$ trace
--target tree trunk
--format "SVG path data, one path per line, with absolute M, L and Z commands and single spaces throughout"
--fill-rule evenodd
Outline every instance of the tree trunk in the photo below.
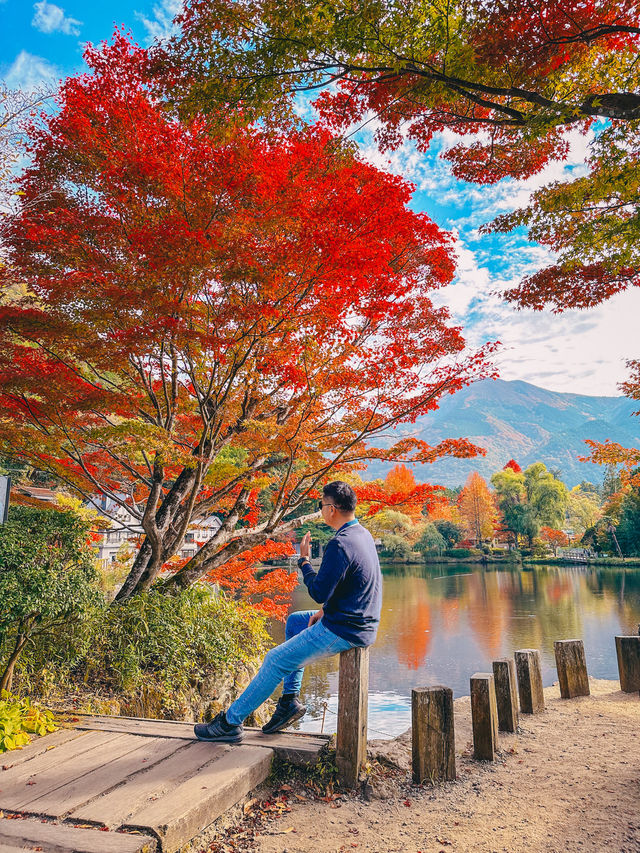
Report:
M 160 529 L 165 528 L 165 533 L 163 537 L 163 547 L 171 540 L 171 531 L 172 523 L 181 508 L 181 503 L 188 490 L 193 484 L 196 474 L 195 469 L 185 468 L 179 475 L 169 493 L 163 501 L 156 514 L 156 524 Z M 148 537 L 145 537 L 128 576 L 113 601 L 122 602 L 128 600 L 134 593 L 143 589 L 148 589 L 152 582 L 158 574 L 158 570 L 149 572 L 153 557 L 152 548 Z M 168 559 L 173 554 L 167 553 L 169 549 L 163 548 L 165 555 L 164 559 Z
M 28 636 L 24 634 L 18 634 L 14 649 L 9 658 L 4 671 L 0 679 L 0 691 L 5 690 L 11 692 L 15 664 L 28 640 Z

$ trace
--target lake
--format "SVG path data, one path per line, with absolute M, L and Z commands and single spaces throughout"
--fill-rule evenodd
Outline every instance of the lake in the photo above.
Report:
M 476 671 L 491 671 L 492 661 L 522 648 L 538 648 L 541 654 L 545 687 L 557 680 L 553 644 L 556 639 L 583 639 L 590 676 L 611 679 L 618 677 L 614 638 L 615 634 L 637 634 L 640 617 L 640 571 L 604 567 L 542 566 L 483 568 L 477 565 L 447 564 L 408 566 L 383 563 L 384 597 L 378 638 L 370 653 L 369 738 L 393 737 L 409 728 L 411 688 L 440 684 L 451 687 L 456 697 L 469 694 L 469 677 Z M 338 656 L 312 665 L 305 672 L 301 696 L 308 706 L 307 716 L 295 727 L 302 731 L 320 731 L 326 702 L 324 732 L 336 731 Z M 293 594 L 292 610 L 317 609 L 301 583 Z M 284 639 L 284 624 L 273 624 L 271 634 L 278 643 Z

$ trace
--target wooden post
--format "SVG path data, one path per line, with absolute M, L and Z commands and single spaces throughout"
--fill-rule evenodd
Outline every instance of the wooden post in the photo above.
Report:
M 515 665 L 513 659 L 502 659 L 492 662 L 496 696 L 499 730 L 509 732 L 517 732 L 519 720 Z
M 474 759 L 494 761 L 498 735 L 496 698 L 493 673 L 475 673 L 470 680 L 471 704 L 474 751 Z
M 621 690 L 624 692 L 634 692 L 640 690 L 640 636 L 631 635 L 631 636 L 615 636 L 619 675 Z
M 545 707 L 539 651 L 534 649 L 523 649 L 515 652 L 515 660 L 521 713 L 533 714 L 543 712 Z
M 562 698 L 568 699 L 578 696 L 590 696 L 590 689 L 583 641 L 579 640 L 564 640 L 554 642 L 555 657 L 561 695 Z
M 442 685 L 424 688 L 412 689 L 412 773 L 414 783 L 452 781 L 456 780 L 453 702 L 453 690 Z
M 367 722 L 369 655 L 369 648 L 356 647 L 340 653 L 338 700 L 338 711 L 336 757 L 339 781 L 342 786 L 353 789 L 357 784 L 360 770 L 366 759 L 367 743 Z

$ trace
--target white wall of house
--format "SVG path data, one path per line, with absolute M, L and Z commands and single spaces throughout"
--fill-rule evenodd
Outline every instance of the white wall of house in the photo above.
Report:
M 140 537 L 144 535 L 144 531 L 136 518 L 120 506 L 107 498 L 96 500 L 93 506 L 97 506 L 102 514 L 113 522 L 111 527 L 104 530 L 102 538 L 98 545 L 97 559 L 107 564 L 116 560 L 119 549 L 128 541 L 135 548 Z M 208 542 L 222 524 L 216 516 L 212 516 L 193 525 L 187 532 L 179 556 L 187 558 L 194 556 L 199 547 L 198 543 Z

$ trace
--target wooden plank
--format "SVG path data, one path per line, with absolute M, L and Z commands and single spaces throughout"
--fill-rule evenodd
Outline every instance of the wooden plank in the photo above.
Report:
M 1 760 L 3 770 L 7 770 L 12 767 L 16 766 L 45 753 L 69 741 L 74 740 L 82 736 L 82 732 L 75 729 L 61 729 L 45 736 L 35 738 L 29 745 L 3 754 Z
M 590 696 L 590 689 L 583 640 L 564 640 L 554 642 L 555 657 L 561 696 L 566 699 L 573 698 L 577 696 Z
M 4 801 L 4 796 L 7 791 L 22 787 L 35 775 L 53 768 L 59 768 L 98 746 L 106 742 L 110 742 L 120 736 L 116 733 L 89 732 L 83 733 L 79 738 L 66 742 L 55 749 L 39 754 L 23 764 L 18 764 L 0 773 L 0 808 L 10 808 Z
M 204 767 L 234 750 L 228 745 L 194 742 L 186 744 L 174 741 L 177 745 L 176 753 L 150 768 L 140 772 L 129 778 L 124 784 L 76 809 L 70 817 L 77 821 L 117 828 L 125 824 L 133 814 L 152 802 L 158 801 L 182 782 L 196 774 Z
M 451 689 L 443 686 L 412 689 L 412 774 L 414 783 L 452 781 L 456 780 L 453 695 Z
M 123 828 L 151 832 L 160 838 L 163 853 L 173 853 L 201 832 L 228 808 L 263 781 L 269 774 L 273 757 L 272 751 L 258 747 L 248 747 L 242 750 L 231 750 L 219 759 L 209 764 L 164 797 L 149 804 L 133 815 Z
M 338 714 L 336 748 L 336 762 L 340 784 L 345 787 L 352 788 L 356 786 L 361 768 L 366 759 L 367 739 L 368 687 L 369 663 L 369 648 L 356 647 L 340 653 L 338 697 Z
M 147 836 L 119 833 L 108 833 L 90 829 L 83 829 L 56 824 L 52 824 L 28 820 L 0 820 L 0 842 L 21 850 L 30 849 L 27 844 L 38 847 L 47 853 L 154 853 L 157 849 L 157 839 Z
M 114 755 L 113 759 L 97 765 L 89 772 L 79 778 L 74 779 L 44 794 L 34 793 L 34 798 L 23 805 L 23 810 L 48 816 L 52 818 L 60 818 L 89 801 L 123 783 L 132 775 L 151 767 L 176 752 L 180 744 L 174 739 L 153 739 L 124 735 L 134 741 L 124 754 Z
M 0 807 L 11 810 L 31 812 L 37 814 L 45 814 L 36 806 L 32 809 L 29 805 L 35 798 L 50 792 L 72 780 L 78 779 L 98 767 L 130 751 L 135 740 L 134 736 L 123 734 L 99 733 L 102 737 L 89 749 L 85 749 L 82 753 L 60 763 L 55 762 L 55 751 L 28 763 L 22 768 L 14 768 L 19 771 L 9 784 L 2 775 L 2 789 L 0 795 Z M 10 770 L 7 775 L 14 771 Z
M 245 728 L 243 742 L 235 747 L 258 746 L 273 749 L 279 759 L 298 765 L 307 765 L 315 762 L 327 745 L 331 736 L 296 732 L 281 732 L 271 735 L 266 735 L 259 729 Z M 93 715 L 80 718 L 77 728 L 95 731 L 126 732 L 147 737 L 168 737 L 191 741 L 195 740 L 193 724 L 176 721 L 158 720 L 100 715 Z

